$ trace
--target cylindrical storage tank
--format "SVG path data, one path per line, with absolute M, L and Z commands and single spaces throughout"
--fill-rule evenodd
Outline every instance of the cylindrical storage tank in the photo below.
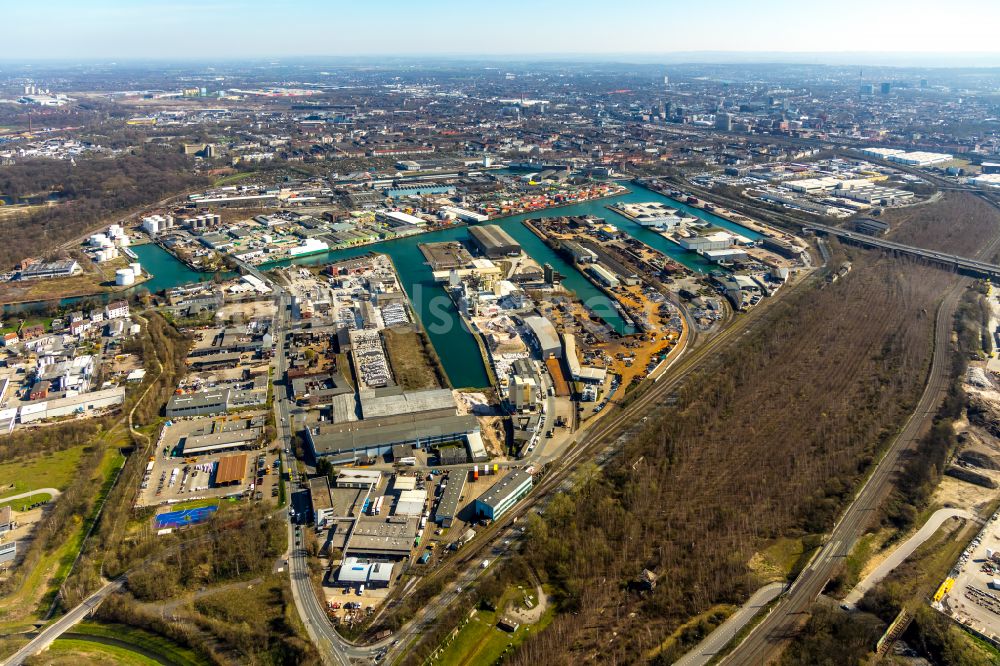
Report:
M 132 271 L 136 279 L 140 278 L 142 274 L 141 266 L 139 262 L 133 262 L 129 264 L 129 267 Z
M 116 286 L 127 286 L 135 284 L 135 273 L 130 269 L 118 269 L 116 272 L 115 282 Z
M 122 247 L 128 247 L 130 244 L 130 238 L 126 235 L 122 234 L 118 239 L 118 244 Z

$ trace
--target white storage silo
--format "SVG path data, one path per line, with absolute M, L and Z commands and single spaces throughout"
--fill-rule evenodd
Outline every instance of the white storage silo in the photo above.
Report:
M 116 286 L 129 286 L 135 284 L 135 274 L 129 267 L 124 269 L 118 269 L 116 272 L 115 282 Z
M 141 278 L 142 274 L 141 266 L 139 262 L 133 262 L 128 265 L 133 273 L 135 278 L 137 279 Z

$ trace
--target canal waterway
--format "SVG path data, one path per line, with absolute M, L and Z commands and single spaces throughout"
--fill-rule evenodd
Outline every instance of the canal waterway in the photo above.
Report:
M 442 286 L 434 282 L 431 270 L 417 246 L 422 243 L 468 240 L 468 227 L 457 227 L 355 248 L 342 249 L 305 257 L 266 264 L 263 269 L 285 265 L 308 265 L 335 262 L 375 252 L 385 253 L 392 259 L 404 287 L 440 358 L 452 385 L 456 387 L 487 387 L 489 383 L 477 342 L 465 325 Z M 693 270 L 707 272 L 716 267 L 694 253 L 685 252 L 678 245 L 607 208 L 618 202 L 661 202 L 753 240 L 760 239 L 760 234 L 632 183 L 627 183 L 630 192 L 614 197 L 491 220 L 490 224 L 498 224 L 520 243 L 527 254 L 540 264 L 550 263 L 556 271 L 565 276 L 564 284 L 597 316 L 619 333 L 629 333 L 630 329 L 610 300 L 571 265 L 546 245 L 522 224 L 524 220 L 538 217 L 591 215 L 603 218 L 622 231 L 660 251 Z M 147 289 L 151 292 L 213 279 L 216 274 L 193 271 L 154 243 L 132 247 L 140 263 L 153 277 L 132 290 L 89 298 L 108 299 L 130 294 L 139 289 Z M 5 312 L 30 311 L 32 303 L 5 308 Z M 60 305 L 69 305 L 81 299 L 64 299 Z
M 462 320 L 442 286 L 434 282 L 432 273 L 417 245 L 424 243 L 468 240 L 468 227 L 457 227 L 384 242 L 376 245 L 338 250 L 299 259 L 276 262 L 265 267 L 294 264 L 307 265 L 340 261 L 376 251 L 385 253 L 392 259 L 405 289 L 437 352 L 453 387 L 485 387 L 489 384 L 477 342 Z M 565 276 L 563 283 L 597 316 L 619 333 L 630 333 L 631 329 L 607 296 L 522 224 L 523 220 L 547 216 L 570 216 L 591 215 L 603 218 L 621 230 L 694 270 L 705 272 L 717 267 L 696 254 L 687 252 L 661 235 L 643 227 L 607 208 L 614 203 L 661 202 L 754 240 L 759 239 L 759 234 L 704 211 L 673 200 L 646 188 L 629 183 L 630 192 L 618 196 L 497 219 L 488 223 L 501 226 L 520 243 L 525 252 L 539 264 L 550 263 L 556 271 Z

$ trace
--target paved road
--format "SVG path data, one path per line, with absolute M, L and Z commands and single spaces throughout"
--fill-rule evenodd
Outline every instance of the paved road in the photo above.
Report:
M 332 626 L 313 589 L 308 568 L 305 549 L 293 545 L 289 562 L 289 568 L 293 598 L 299 611 L 300 616 L 312 641 L 318 648 L 325 663 L 348 666 L 351 662 L 344 645 Z M 300 527 L 289 524 L 289 544 L 295 544 Z
M 41 633 L 4 662 L 4 666 L 19 666 L 29 657 L 43 651 L 49 647 L 53 641 L 84 619 L 91 612 L 108 596 L 122 588 L 125 579 L 122 577 L 109 582 L 57 621 L 44 629 Z
M 518 535 L 515 526 L 510 526 L 501 533 L 496 536 L 497 543 L 487 553 L 482 553 L 472 559 L 464 570 L 455 574 L 444 591 L 431 602 L 422 607 L 411 620 L 402 627 L 390 638 L 375 647 L 380 647 L 392 640 L 392 646 L 387 650 L 386 663 L 391 663 L 397 658 L 402 656 L 416 639 L 445 612 L 474 581 L 489 570 L 480 567 L 484 559 L 494 562 L 498 561 L 507 554 Z M 461 557 L 462 550 L 453 557 Z
M 6 497 L 0 497 L 0 503 L 4 503 L 10 501 L 25 498 L 44 493 L 50 495 L 53 500 L 61 495 L 61 493 L 58 489 L 52 488 L 40 488 L 38 489 Z
M 967 281 L 962 280 L 944 295 L 936 313 L 933 356 L 925 388 L 917 407 L 832 531 L 826 545 L 800 574 L 789 592 L 770 615 L 750 633 L 742 643 L 723 662 L 727 664 L 762 664 L 775 657 L 783 647 L 785 640 L 793 635 L 811 605 L 832 575 L 841 558 L 846 557 L 891 488 L 892 476 L 898 465 L 901 452 L 914 445 L 928 423 L 932 421 L 950 383 L 950 345 L 953 317 Z M 990 258 L 1000 245 L 1000 237 L 994 237 L 974 254 L 977 259 Z M 987 198 L 987 202 L 996 208 L 1000 205 Z
M 388 638 L 380 642 L 364 646 L 353 645 L 342 638 L 327 619 L 306 572 L 304 553 L 294 547 L 296 526 L 289 524 L 289 560 L 293 598 L 311 639 L 319 648 L 326 664 L 372 663 L 381 650 L 387 650 L 386 663 L 405 652 L 409 645 L 455 601 L 465 587 L 485 571 L 478 566 L 483 560 L 504 555 L 517 534 L 512 524 L 515 517 L 524 514 L 542 498 L 568 481 L 568 476 L 578 462 L 590 459 L 608 445 L 614 446 L 612 436 L 636 425 L 642 413 L 679 384 L 703 359 L 712 357 L 716 351 L 742 335 L 770 309 L 761 307 L 741 316 L 739 323 L 724 330 L 689 355 L 679 355 L 672 360 L 670 376 L 661 375 L 653 385 L 624 409 L 599 421 L 571 445 L 569 453 L 559 460 L 558 470 L 551 470 L 532 494 L 532 499 L 521 503 L 467 546 L 461 561 L 473 555 L 469 562 L 460 566 L 458 558 L 434 573 L 449 576 L 445 591 L 422 608 L 413 619 Z M 266 281 L 275 289 L 279 304 L 276 326 L 276 379 L 283 377 L 287 364 L 284 347 L 290 297 L 285 291 L 254 268 L 248 271 Z M 294 453 L 289 446 L 291 435 L 291 415 L 287 398 L 281 386 L 274 392 L 278 437 L 290 452 L 287 456 L 289 473 L 293 486 L 297 483 Z M 412 594 L 412 588 L 405 593 Z
M 904 254 L 938 263 L 950 268 L 963 271 L 981 277 L 993 278 L 1000 275 L 1000 266 L 987 262 L 933 250 L 906 245 L 889 240 L 837 227 L 816 223 L 806 223 L 803 229 L 819 231 L 859 245 L 887 250 L 897 254 Z
M 722 650 L 746 625 L 763 608 L 787 589 L 787 585 L 783 583 L 771 583 L 757 590 L 748 601 L 723 623 L 702 640 L 697 646 L 676 662 L 674 666 L 704 666 Z
M 844 602 L 852 606 L 856 605 L 868 590 L 883 579 L 935 533 L 945 521 L 954 518 L 976 519 L 976 516 L 965 510 L 952 508 L 946 508 L 936 511 L 920 529 L 906 541 L 900 545 L 864 579 L 857 584 L 845 598 Z
M 305 549 L 298 545 L 304 541 L 299 526 L 293 523 L 291 514 L 287 512 L 288 520 L 287 524 L 289 549 L 287 555 L 293 601 L 311 640 L 317 647 L 325 664 L 348 666 L 355 660 L 370 663 L 376 651 L 373 647 L 358 648 L 350 644 L 339 635 L 329 620 L 323 605 L 317 595 L 311 582 Z M 275 291 L 278 304 L 278 312 L 275 319 L 276 341 L 275 363 L 276 367 L 275 380 L 283 383 L 275 387 L 275 398 L 276 428 L 279 440 L 286 451 L 286 466 L 289 475 L 288 496 L 299 482 L 294 451 L 291 446 L 291 436 L 293 431 L 292 416 L 286 388 L 283 384 L 287 363 L 285 348 L 285 339 L 289 326 L 290 295 L 257 269 L 250 269 L 250 273 L 269 283 Z
M 962 281 L 946 293 L 936 315 L 933 359 L 925 388 L 917 407 L 830 534 L 827 544 L 801 573 L 780 603 L 723 662 L 727 664 L 763 664 L 777 656 L 787 639 L 793 636 L 809 608 L 833 574 L 836 568 L 862 535 L 891 486 L 892 477 L 902 452 L 914 445 L 924 430 L 924 425 L 932 419 L 947 391 L 950 381 L 950 341 L 953 316 L 966 282 Z

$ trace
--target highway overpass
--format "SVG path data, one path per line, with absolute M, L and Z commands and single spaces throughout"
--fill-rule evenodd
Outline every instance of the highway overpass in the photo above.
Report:
M 910 246 L 862 233 L 810 222 L 804 224 L 803 230 L 837 237 L 845 242 L 868 247 L 879 248 L 897 255 L 906 255 L 932 263 L 961 274 L 979 278 L 1000 279 L 1000 266 L 986 262 L 937 251 Z

